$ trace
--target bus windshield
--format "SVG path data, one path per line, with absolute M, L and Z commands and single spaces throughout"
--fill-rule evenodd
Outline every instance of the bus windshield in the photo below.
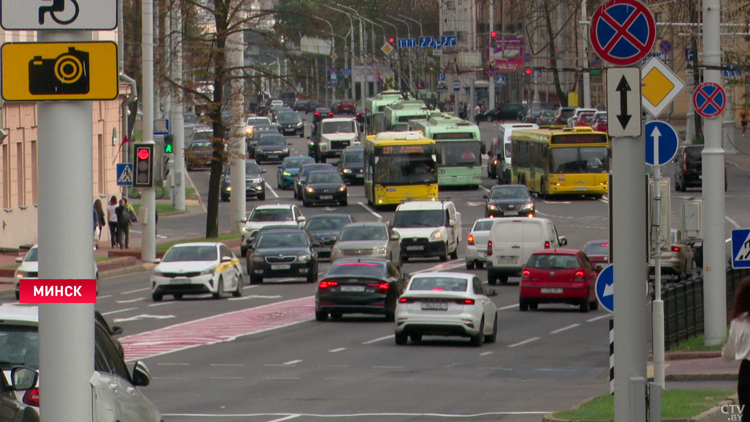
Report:
M 481 166 L 481 160 L 480 143 L 475 141 L 469 142 L 446 142 L 442 141 L 437 143 L 438 155 L 438 164 L 441 166 Z
M 562 148 L 550 148 L 550 173 L 562 174 L 569 173 L 605 173 L 609 171 L 609 165 L 607 155 L 607 147 L 566 147 Z
M 435 163 L 431 155 L 423 154 L 394 154 L 375 157 L 374 180 L 376 184 L 411 184 L 436 183 L 437 179 Z

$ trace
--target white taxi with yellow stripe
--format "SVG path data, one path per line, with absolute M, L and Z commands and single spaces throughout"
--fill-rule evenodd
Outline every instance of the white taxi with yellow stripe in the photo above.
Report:
M 154 301 L 161 301 L 164 295 L 170 295 L 179 300 L 184 295 L 212 294 L 215 299 L 223 297 L 225 292 L 231 292 L 234 297 L 242 296 L 243 281 L 241 263 L 229 247 L 222 243 L 210 242 L 179 244 L 172 246 L 154 268 L 151 279 L 152 297 Z

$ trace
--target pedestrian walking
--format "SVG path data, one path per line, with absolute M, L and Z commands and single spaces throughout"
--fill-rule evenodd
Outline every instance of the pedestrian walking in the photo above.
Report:
M 94 225 L 94 250 L 98 249 L 101 236 L 103 230 L 105 226 L 105 214 L 103 208 L 102 203 L 100 199 L 96 199 L 94 203 L 93 213 Z
M 743 107 L 740 111 L 739 113 L 740 121 L 742 129 L 742 135 L 744 138 L 745 134 L 746 130 L 747 130 L 748 120 L 750 120 L 750 111 L 748 111 L 747 106 L 748 105 L 743 105 Z
M 118 244 L 118 236 L 119 232 L 118 221 L 116 211 L 118 204 L 117 198 L 113 195 L 110 200 L 107 206 L 106 216 L 109 227 L 110 232 L 111 248 L 114 249 Z
M 740 409 L 744 409 L 741 416 L 741 422 L 750 422 L 750 409 L 746 409 L 750 402 L 750 281 L 750 277 L 746 277 L 740 281 L 735 294 L 733 307 L 729 317 L 731 322 L 728 339 L 722 351 L 722 358 L 727 361 L 731 361 L 736 360 L 741 361 L 738 378 L 738 392 Z
M 133 207 L 127 203 L 127 199 L 125 198 L 120 199 L 119 205 L 116 209 L 116 213 L 118 221 L 119 230 L 118 239 L 120 249 L 130 249 L 129 244 L 129 232 L 131 227 L 137 220 Z

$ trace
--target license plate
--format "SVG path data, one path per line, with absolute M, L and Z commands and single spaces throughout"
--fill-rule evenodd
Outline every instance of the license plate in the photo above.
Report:
M 424 250 L 424 246 L 420 245 L 416 245 L 418 246 L 407 246 L 406 249 L 408 251 L 419 251 Z
M 289 128 L 285 129 L 285 132 L 294 132 L 294 129 L 292 128 Z
M 171 284 L 188 284 L 190 283 L 189 279 L 184 277 L 179 277 L 181 278 L 175 278 L 170 281 Z
M 700 178 L 698 179 L 702 179 L 702 175 L 697 176 Z
M 363 178 L 364 175 L 362 174 L 357 174 L 356 177 L 359 178 Z
M 423 302 L 421 306 L 422 311 L 423 310 L 447 310 L 448 308 L 448 303 L 444 302 Z
M 286 270 L 291 268 L 291 265 L 287 264 L 281 264 L 277 265 L 271 265 L 271 269 L 274 270 Z
M 501 256 L 497 259 L 498 264 L 517 264 L 518 260 L 518 256 Z
M 346 292 L 362 292 L 366 289 L 365 288 L 364 286 L 341 286 L 339 291 Z
M 563 288 L 542 288 L 540 293 L 555 294 L 559 294 L 563 293 Z
M 320 198 L 322 200 L 329 200 L 333 199 L 333 196 L 331 195 L 321 195 Z
M 510 216 L 516 216 L 520 213 L 517 211 L 507 211 L 503 213 L 505 214 L 503 215 Z
M 269 159 L 274 159 L 278 158 L 278 155 L 273 154 L 271 154 L 269 155 L 268 156 Z
M 575 187 L 574 190 L 577 191 L 586 191 L 587 189 L 587 187 Z

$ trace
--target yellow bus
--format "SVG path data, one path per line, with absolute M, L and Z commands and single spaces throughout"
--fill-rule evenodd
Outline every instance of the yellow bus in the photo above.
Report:
M 608 137 L 605 132 L 596 132 L 587 127 L 562 128 L 558 126 L 535 129 L 526 129 L 514 130 L 511 136 L 512 176 L 512 183 L 526 185 L 531 192 L 535 192 L 544 197 L 558 195 L 591 195 L 598 199 L 608 192 L 608 179 L 610 160 Z
M 365 142 L 365 173 L 364 180 L 365 194 L 368 204 L 375 207 L 400 204 L 403 200 L 438 200 L 438 194 L 437 164 L 436 164 L 437 152 L 435 140 L 424 137 L 420 132 L 414 131 L 405 132 L 382 132 L 374 136 L 368 136 Z

